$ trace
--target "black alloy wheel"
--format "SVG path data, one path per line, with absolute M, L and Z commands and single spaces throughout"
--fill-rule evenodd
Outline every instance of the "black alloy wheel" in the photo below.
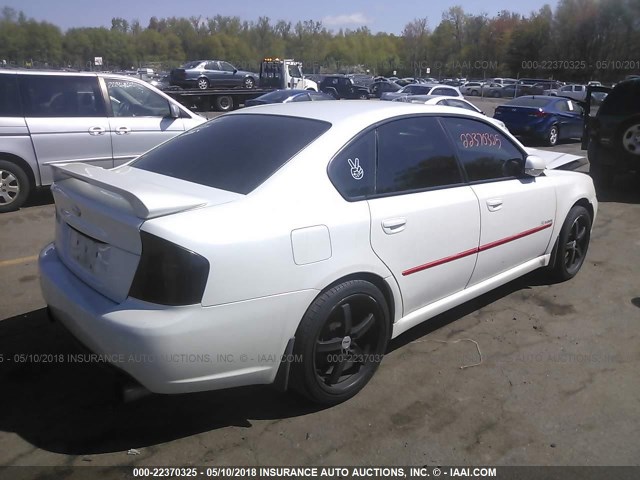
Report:
M 315 402 L 328 405 L 340 403 L 353 396 L 364 387 L 373 375 L 384 355 L 390 335 L 389 313 L 384 296 L 373 284 L 362 280 L 352 280 L 332 288 L 319 296 L 309 308 L 298 329 L 294 353 L 301 354 L 302 362 L 294 364 L 292 374 L 292 383 L 295 389 Z
M 574 205 L 567 216 L 560 232 L 555 248 L 555 259 L 554 264 L 551 268 L 551 273 L 555 280 L 562 281 L 568 280 L 574 277 L 578 272 L 584 263 L 589 246 L 592 221 L 590 213 L 585 207 L 578 205 Z

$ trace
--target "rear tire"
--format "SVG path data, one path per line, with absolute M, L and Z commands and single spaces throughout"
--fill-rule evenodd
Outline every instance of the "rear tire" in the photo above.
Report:
M 292 365 L 291 384 L 292 388 L 318 404 L 331 405 L 343 402 L 357 394 L 368 382 L 374 374 L 386 350 L 390 335 L 390 315 L 386 301 L 379 289 L 369 282 L 362 280 L 351 280 L 338 285 L 322 293 L 309 307 L 298 328 L 295 338 L 294 354 L 302 358 Z
M 199 78 L 197 81 L 197 85 L 198 89 L 203 90 L 205 90 L 209 88 L 209 82 L 207 78 Z
M 17 210 L 24 204 L 28 197 L 31 189 L 31 184 L 28 176 L 22 168 L 12 162 L 0 160 L 0 214 Z
M 574 205 L 567 215 L 560 232 L 554 251 L 554 264 L 549 267 L 549 275 L 553 281 L 565 281 L 574 277 L 579 271 L 585 260 L 589 245 L 592 220 L 588 211 L 585 207 L 578 205 Z
M 226 112 L 233 110 L 234 105 L 233 98 L 228 95 L 222 95 L 215 98 L 215 106 L 217 111 Z

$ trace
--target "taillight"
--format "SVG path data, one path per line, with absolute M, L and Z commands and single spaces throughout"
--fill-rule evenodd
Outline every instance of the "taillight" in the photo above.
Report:
M 132 297 L 145 301 L 158 304 L 175 306 L 201 303 L 209 272 L 209 262 L 199 254 L 151 234 L 141 231 L 142 247 L 142 253 L 129 294 Z
M 540 109 L 539 109 L 530 115 L 537 117 L 538 118 L 543 118 L 547 116 L 547 112 L 544 111 Z

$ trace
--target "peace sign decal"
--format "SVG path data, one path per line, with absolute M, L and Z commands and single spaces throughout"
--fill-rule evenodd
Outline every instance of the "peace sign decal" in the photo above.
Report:
M 364 171 L 360 165 L 359 162 L 359 158 L 356 157 L 355 160 L 353 160 L 349 158 L 348 160 L 349 164 L 351 167 L 351 173 L 352 177 L 356 180 L 358 180 L 362 179 L 364 175 Z

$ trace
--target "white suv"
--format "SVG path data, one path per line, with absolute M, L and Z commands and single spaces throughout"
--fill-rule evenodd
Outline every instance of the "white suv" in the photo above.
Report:
M 63 162 L 82 162 L 106 168 L 112 168 L 130 160 L 162 142 L 206 120 L 190 111 L 168 96 L 146 83 L 135 78 L 106 74 L 7 70 L 0 72 L 0 213 L 16 210 L 24 203 L 33 188 L 53 183 L 51 165 Z

